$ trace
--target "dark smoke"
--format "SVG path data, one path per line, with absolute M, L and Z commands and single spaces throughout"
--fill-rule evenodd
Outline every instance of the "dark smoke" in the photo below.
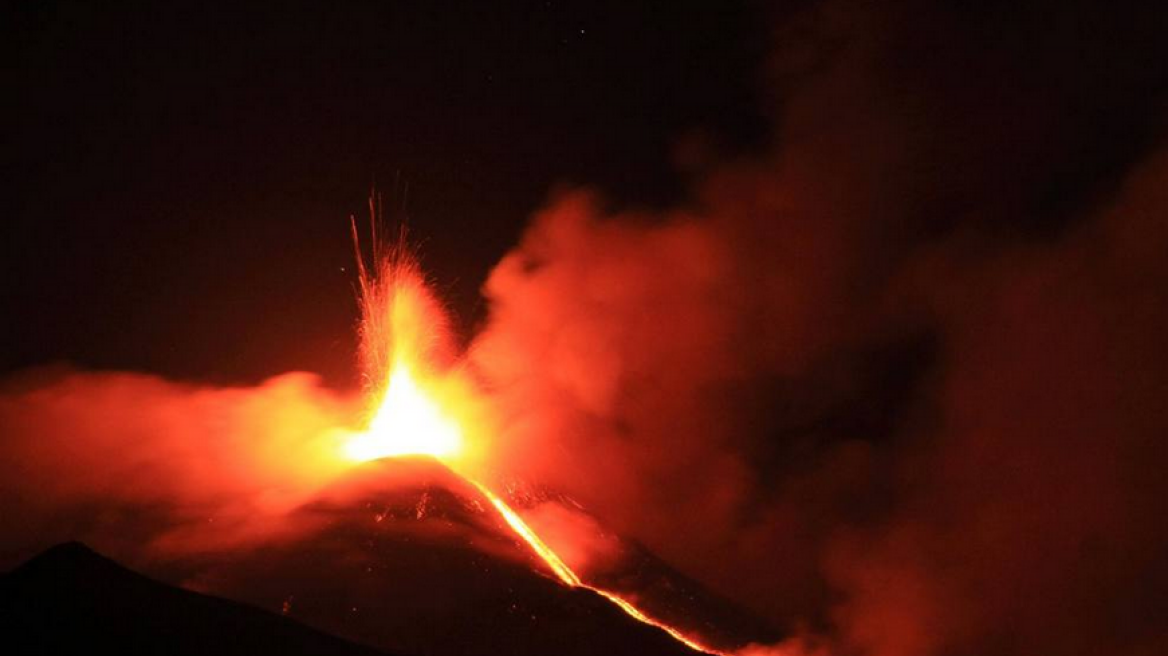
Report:
M 1160 146 L 1166 69 L 1162 17 L 1134 5 L 902 3 L 892 8 L 833 1 L 782 23 L 768 79 L 777 125 L 768 153 L 727 158 L 686 156 L 698 170 L 691 202 L 670 211 L 611 209 L 597 191 L 577 190 L 556 195 L 487 281 L 491 320 L 472 348 L 472 358 L 502 406 L 506 428 L 499 459 L 567 491 L 597 515 L 735 600 L 840 652 L 884 655 L 1082 653 L 1152 654 L 1168 649 L 1165 497 L 1168 368 L 1163 335 L 1168 334 L 1168 150 Z
M 573 189 L 554 196 L 487 281 L 490 320 L 470 348 L 471 367 L 497 403 L 504 432 L 490 454 L 499 470 L 567 494 L 615 532 L 634 538 L 674 566 L 799 636 L 772 653 L 870 654 L 874 656 L 1093 654 L 1140 656 L 1168 653 L 1168 476 L 1168 352 L 1168 147 L 1163 146 L 1168 22 L 1143 3 L 865 3 L 833 0 L 779 20 L 765 80 L 775 128 L 762 152 L 735 155 L 707 151 L 690 139 L 677 158 L 694 180 L 689 201 L 667 211 L 610 207 L 600 190 Z M 8 381 L 0 396 L 0 559 L 5 567 L 60 539 L 81 539 L 128 563 L 274 544 L 303 531 L 294 512 L 334 473 L 320 439 L 351 421 L 360 403 L 294 373 L 249 389 L 182 386 L 148 375 L 56 371 Z M 608 546 L 574 518 L 548 507 L 532 511 L 533 523 L 574 547 L 572 563 L 604 560 Z

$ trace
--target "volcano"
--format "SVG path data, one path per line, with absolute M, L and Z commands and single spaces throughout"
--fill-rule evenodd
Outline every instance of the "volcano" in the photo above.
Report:
M 605 530 L 603 524 L 569 499 L 517 477 L 489 456 L 501 431 L 495 407 L 455 348 L 444 311 L 404 246 L 387 245 L 382 256 L 376 242 L 370 266 L 357 253 L 362 307 L 361 350 L 367 408 L 349 427 L 332 424 L 303 436 L 297 449 L 276 438 L 236 472 L 225 472 L 220 461 L 210 466 L 196 493 L 223 473 L 252 483 L 176 509 L 176 517 L 196 518 L 197 530 L 186 524 L 137 549 L 139 562 L 153 575 L 191 590 L 263 608 L 362 646 L 419 656 L 653 654 L 729 653 L 753 642 L 771 642 L 774 634 L 652 556 L 650 552 Z M 578 543 L 552 545 L 528 519 L 550 509 Z M 82 589 L 125 589 L 119 577 L 86 578 L 99 568 L 84 568 L 60 580 Z M 122 610 L 128 627 L 115 635 L 135 643 L 136 614 L 154 612 L 148 596 L 138 592 Z M 84 612 L 65 613 L 83 633 L 102 634 Z M 217 519 L 208 509 L 220 503 L 230 507 L 225 528 L 201 529 Z M 593 537 L 604 542 L 602 563 L 592 562 Z M 298 421 L 280 427 L 296 434 Z M 41 624 L 52 625 L 51 612 Z
M 312 528 L 298 537 L 207 562 L 175 564 L 172 574 L 199 590 L 275 611 L 323 631 L 389 652 L 420 655 L 557 654 L 580 656 L 599 654 L 692 655 L 696 653 L 657 627 L 639 622 L 589 588 L 566 588 L 508 527 L 482 494 L 439 462 L 429 458 L 396 458 L 366 463 L 295 512 L 291 520 Z
M 183 583 L 184 590 L 132 571 L 75 542 L 51 548 L 0 579 L 0 631 L 32 653 L 74 653 L 108 648 L 130 654 L 263 654 L 412 655 L 563 654 L 574 656 L 601 654 L 690 655 L 696 653 L 660 629 L 635 620 L 603 596 L 585 587 L 567 588 L 508 526 L 478 489 L 440 463 L 426 456 L 372 461 L 361 466 L 296 511 L 294 520 L 309 528 L 294 539 L 283 540 L 254 550 L 147 564 L 148 572 L 157 579 Z M 644 589 L 647 595 L 639 599 L 656 614 L 698 632 L 720 648 L 731 649 L 768 636 L 758 623 L 654 558 L 648 551 L 632 544 L 624 567 L 607 575 L 613 589 Z

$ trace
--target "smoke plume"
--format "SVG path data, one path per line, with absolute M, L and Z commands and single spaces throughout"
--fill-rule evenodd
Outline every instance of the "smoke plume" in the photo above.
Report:
M 764 81 L 775 124 L 768 144 L 757 152 L 729 154 L 690 139 L 677 159 L 692 183 L 688 201 L 666 209 L 615 206 L 596 189 L 572 188 L 553 195 L 485 284 L 490 317 L 469 348 L 467 366 L 497 412 L 488 468 L 575 499 L 600 522 L 797 637 L 751 653 L 895 656 L 1066 654 L 1148 655 L 1168 652 L 1167 479 L 1168 387 L 1168 151 L 1163 140 L 1165 25 L 1135 2 L 1098 7 L 1077 3 L 862 3 L 837 0 L 816 5 L 780 20 Z M 127 562 L 238 548 L 303 531 L 290 514 L 337 473 L 335 428 L 351 425 L 360 400 L 321 388 L 308 374 L 286 374 L 249 389 L 180 385 L 149 375 L 48 370 L 9 380 L 0 392 L 0 554 L 9 564 L 61 538 L 83 539 Z M 551 506 L 530 510 L 532 521 L 575 567 L 603 567 L 612 548 L 592 525 Z
M 1130 7 L 1033 6 L 980 11 L 915 3 L 898 10 L 836 1 L 782 23 L 767 83 L 777 107 L 773 146 L 762 154 L 698 158 L 691 201 L 666 211 L 611 207 L 595 189 L 566 190 L 553 197 L 486 282 L 492 315 L 470 354 L 502 413 L 498 460 L 568 493 L 595 514 L 714 588 L 789 629 L 822 637 L 836 652 L 880 655 L 1074 653 L 1150 654 L 1165 650 L 1166 541 L 1164 463 L 1167 310 L 1168 150 L 1159 146 L 1164 54 L 1143 14 Z
M 0 553 L 9 567 L 51 544 L 69 539 L 83 540 L 124 561 L 135 563 L 238 548 L 298 530 L 281 520 L 344 466 L 337 458 L 338 429 L 351 423 L 357 407 L 354 400 L 322 388 L 311 374 L 291 373 L 273 378 L 255 387 L 217 388 L 179 384 L 145 374 L 80 372 L 61 367 L 27 372 L 6 382 L 0 401 L 0 505 L 7 523 L 0 535 Z

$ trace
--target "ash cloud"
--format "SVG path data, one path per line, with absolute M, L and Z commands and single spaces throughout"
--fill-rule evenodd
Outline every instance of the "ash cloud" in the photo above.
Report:
M 350 424 L 358 407 L 354 399 L 325 389 L 312 374 L 290 373 L 272 378 L 254 387 L 220 388 L 181 384 L 146 374 L 87 372 L 58 367 L 26 372 L 6 380 L 0 394 L 0 513 L 6 518 L 0 533 L 0 557 L 8 568 L 58 541 L 80 539 L 124 562 L 142 564 L 230 551 L 296 533 L 303 528 L 285 519 L 344 465 L 336 460 L 337 429 Z
M 737 156 L 704 151 L 694 139 L 679 156 L 693 180 L 691 199 L 670 210 L 613 208 L 597 190 L 570 189 L 554 196 L 486 283 L 490 319 L 471 345 L 470 365 L 499 409 L 500 442 L 490 450 L 497 470 L 564 491 L 615 532 L 633 537 L 686 573 L 792 632 L 796 639 L 755 652 L 919 656 L 939 654 L 1154 654 L 1168 651 L 1165 498 L 1168 301 L 1168 150 L 1163 146 L 1165 21 L 1138 3 L 869 4 L 834 1 L 779 19 L 766 79 L 776 127 L 764 152 Z M 55 541 L 79 538 L 130 564 L 250 546 L 301 532 L 294 515 L 331 473 L 318 449 L 330 429 L 350 423 L 358 402 L 294 373 L 251 388 L 203 388 L 136 374 L 55 371 L 8 381 L 0 392 L 0 554 L 9 565 Z M 550 506 L 532 511 L 533 522 L 578 549 L 570 557 L 585 564 L 613 555 L 596 531 Z
M 762 154 L 728 157 L 685 153 L 695 177 L 691 201 L 667 210 L 612 209 L 597 190 L 575 189 L 554 196 L 485 284 L 491 318 L 471 347 L 471 359 L 502 411 L 500 461 L 569 493 L 601 518 L 715 589 L 835 653 L 884 655 L 1074 653 L 1152 654 L 1168 649 L 1164 517 L 1168 376 L 1167 229 L 1168 150 L 1162 144 L 1166 49 L 1157 35 L 1165 19 L 1135 4 L 908 4 L 880 7 L 831 1 L 781 21 L 766 83 L 776 108 L 772 146 Z

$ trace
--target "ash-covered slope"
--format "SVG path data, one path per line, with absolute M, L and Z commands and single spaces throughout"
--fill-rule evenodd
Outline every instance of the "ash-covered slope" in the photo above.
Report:
M 572 499 L 548 489 L 525 486 L 518 489 L 512 501 L 519 510 L 553 504 L 561 516 L 580 515 L 581 525 L 592 526 L 602 535 L 609 552 L 602 563 L 590 566 L 584 577 L 586 582 L 635 601 L 638 609 L 715 649 L 727 652 L 735 652 L 751 644 L 776 644 L 789 635 L 746 609 L 713 591 L 669 565 L 640 543 L 605 529 L 604 524 L 600 519 L 589 514 Z
M 294 621 L 257 608 L 168 586 L 129 570 L 75 542 L 53 547 L 0 579 L 0 652 L 11 655 L 119 654 L 127 656 L 165 655 L 270 656 L 386 656 L 381 652 L 314 630 Z
M 733 652 L 752 644 L 773 644 L 781 641 L 786 635 L 762 619 L 678 571 L 638 543 L 622 539 L 623 557 L 607 571 L 595 572 L 589 582 L 600 587 L 637 600 L 638 609 L 690 635 L 700 636 L 702 643 L 718 650 Z
M 656 628 L 635 621 L 609 601 L 586 589 L 569 589 L 557 581 L 503 523 L 479 492 L 440 464 L 429 459 L 396 459 L 370 463 L 299 511 L 293 521 L 317 527 L 299 537 L 235 557 L 204 572 L 197 585 L 221 595 L 274 609 L 286 607 L 289 615 L 315 627 L 377 648 L 425 656 L 492 655 L 660 655 L 693 656 L 694 652 Z
M 658 629 L 638 622 L 591 590 L 564 587 L 509 527 L 477 489 L 432 459 L 396 459 L 365 464 L 291 514 L 286 523 L 297 528 L 245 549 L 201 555 L 183 552 L 169 559 L 159 553 L 147 561 L 133 563 L 157 578 L 205 593 L 250 604 L 270 611 L 169 587 L 132 572 L 75 543 L 51 549 L 0 580 L 0 631 L 30 645 L 27 653 L 86 653 L 111 647 L 121 653 L 373 654 L 372 649 L 422 656 L 563 654 L 569 656 L 620 654 L 691 656 L 695 653 Z M 760 636 L 753 628 L 743 631 L 735 613 L 720 613 L 717 598 L 635 546 L 601 584 L 636 598 L 643 609 L 720 647 L 735 647 Z

